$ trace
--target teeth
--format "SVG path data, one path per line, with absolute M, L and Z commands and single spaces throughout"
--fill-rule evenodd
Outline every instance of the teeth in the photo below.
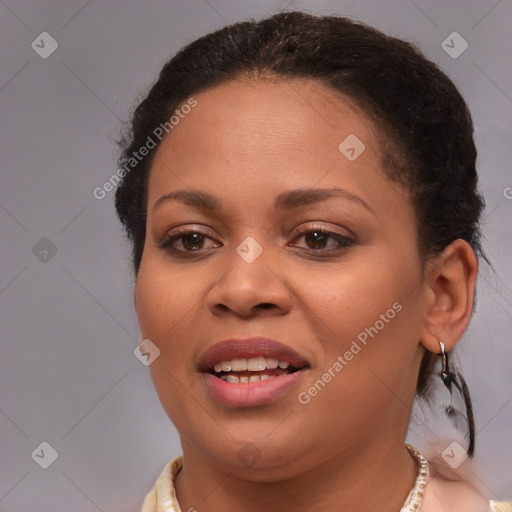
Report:
M 223 375 L 219 378 L 229 383 L 237 383 L 235 384 L 244 383 L 257 382 L 271 379 L 277 377 L 274 375 L 262 374 L 264 375 L 256 375 L 248 377 L 244 376 L 239 377 L 235 375 Z
M 231 362 L 231 371 L 238 372 L 246 371 L 248 368 L 248 360 L 244 358 L 240 358 L 238 359 L 232 359 Z
M 266 368 L 266 361 L 264 357 L 255 357 L 247 360 L 247 367 L 249 371 L 258 371 L 265 370 Z
M 214 371 L 218 373 L 223 371 L 225 372 L 234 371 L 232 372 L 254 371 L 254 372 L 261 371 L 268 369 L 274 369 L 278 368 L 285 369 L 290 366 L 288 362 L 284 361 L 279 361 L 278 359 L 269 357 L 254 357 L 249 359 L 243 358 L 235 358 L 230 361 L 222 361 L 214 365 Z
M 266 368 L 269 369 L 273 369 L 277 368 L 279 364 L 279 360 L 274 358 L 265 358 L 266 362 Z

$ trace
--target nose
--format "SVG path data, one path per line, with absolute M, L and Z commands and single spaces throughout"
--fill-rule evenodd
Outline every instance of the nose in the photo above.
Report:
M 270 262 L 270 256 L 266 256 L 264 251 L 255 261 L 248 263 L 241 258 L 234 250 L 228 265 L 209 292 L 207 296 L 207 305 L 211 312 L 217 316 L 230 313 L 246 318 L 263 315 L 276 316 L 288 314 L 292 301 L 290 291 L 283 278 L 282 267 L 275 260 Z

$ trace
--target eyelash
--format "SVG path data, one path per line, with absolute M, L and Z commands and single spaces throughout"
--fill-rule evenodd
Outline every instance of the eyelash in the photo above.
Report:
M 316 253 L 320 252 L 330 254 L 340 252 L 350 246 L 355 245 L 355 240 L 320 226 L 309 226 L 298 230 L 298 234 L 293 240 L 297 239 L 299 236 L 303 236 L 312 233 L 320 233 L 334 239 L 337 243 L 337 248 L 323 248 L 319 249 L 305 248 L 298 248 L 311 253 Z M 176 255 L 183 255 L 180 257 L 194 257 L 192 253 L 201 253 L 203 249 L 189 250 L 191 251 L 177 249 L 171 246 L 177 241 L 189 235 L 196 234 L 202 236 L 204 240 L 206 238 L 214 239 L 203 232 L 189 228 L 183 228 L 176 233 L 171 235 L 167 234 L 157 244 L 159 249 L 166 250 Z

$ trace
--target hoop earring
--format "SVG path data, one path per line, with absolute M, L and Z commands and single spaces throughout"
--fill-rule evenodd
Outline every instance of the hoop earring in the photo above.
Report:
M 459 371 L 455 374 L 450 370 L 448 353 L 446 352 L 444 343 L 440 340 L 442 367 L 440 376 L 451 395 L 452 391 L 452 383 L 461 394 L 464 400 L 467 415 L 469 446 L 467 452 L 469 457 L 474 456 L 475 438 L 475 430 L 472 404 L 467 385 L 462 375 Z M 446 414 L 450 417 L 456 412 L 452 404 L 450 404 L 445 409 Z M 457 381 L 457 377 L 460 382 L 460 385 Z
M 453 374 L 449 371 L 449 364 L 448 355 L 445 350 L 445 346 L 443 342 L 439 341 L 441 348 L 442 366 L 441 377 L 446 387 L 451 391 L 451 386 L 453 378 Z

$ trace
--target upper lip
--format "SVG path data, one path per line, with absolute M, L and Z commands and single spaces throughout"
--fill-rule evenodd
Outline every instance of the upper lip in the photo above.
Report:
M 214 365 L 222 361 L 229 361 L 235 358 L 248 358 L 261 356 L 266 357 L 270 357 L 287 362 L 293 367 L 298 368 L 302 368 L 309 365 L 304 357 L 291 348 L 284 344 L 268 338 L 258 336 L 244 339 L 240 338 L 234 339 L 228 339 L 217 343 L 205 350 L 200 356 L 197 363 L 198 369 L 205 372 L 211 371 Z

